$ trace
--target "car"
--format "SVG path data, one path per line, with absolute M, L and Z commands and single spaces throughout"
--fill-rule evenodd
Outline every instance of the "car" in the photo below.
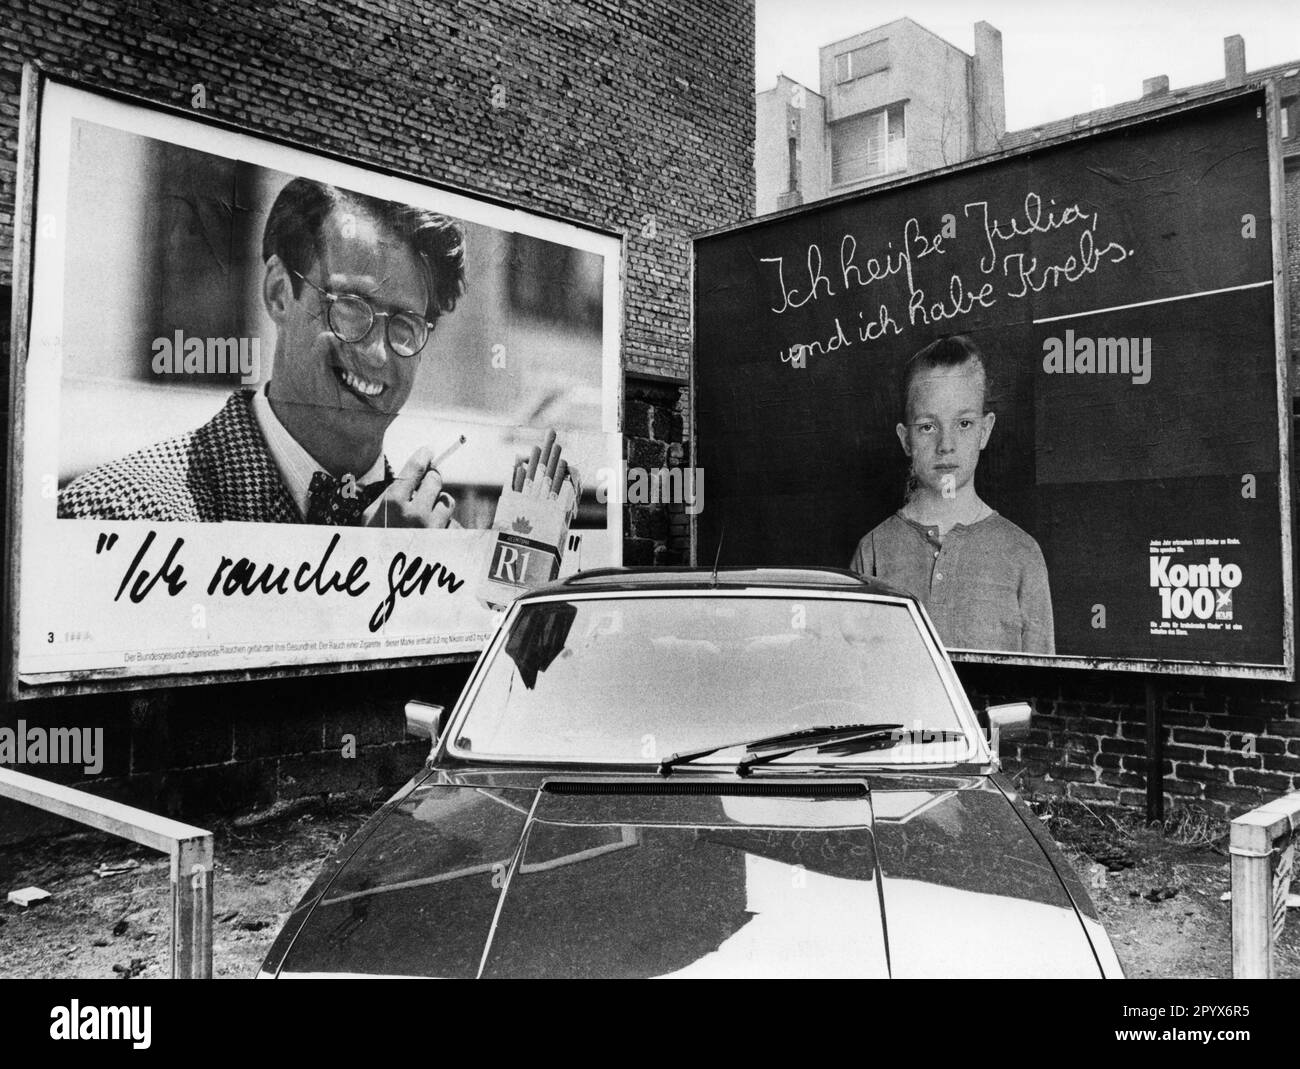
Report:
M 407 723 L 433 740 L 427 764 L 330 861 L 280 931 L 260 971 L 263 977 L 352 976 L 493 977 L 1120 977 L 1122 969 L 1085 888 L 1042 825 L 999 770 L 998 742 L 1029 725 L 1025 704 L 989 708 L 986 736 L 924 608 L 908 594 L 846 571 L 817 568 L 621 569 L 581 572 L 522 595 L 509 606 L 451 712 L 414 702 Z

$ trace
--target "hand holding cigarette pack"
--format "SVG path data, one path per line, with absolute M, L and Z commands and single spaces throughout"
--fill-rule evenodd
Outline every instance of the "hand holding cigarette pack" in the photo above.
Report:
M 577 509 L 578 493 L 575 476 L 562 456 L 554 429 L 548 431 L 543 445 L 533 447 L 528 455 L 517 458 L 509 483 L 503 485 L 492 526 L 497 535 L 492 544 L 486 574 L 479 588 L 480 600 L 494 610 L 506 607 L 520 592 L 546 584 L 558 576 L 567 533 Z

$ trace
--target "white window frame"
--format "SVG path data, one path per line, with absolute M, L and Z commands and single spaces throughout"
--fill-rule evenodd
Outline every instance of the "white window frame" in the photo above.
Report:
M 904 102 L 897 102 L 888 106 L 853 116 L 836 124 L 831 130 L 831 185 L 835 187 L 846 186 L 907 169 L 906 139 L 906 106 Z M 836 166 L 845 147 L 836 139 L 845 137 L 853 125 L 865 123 L 875 119 L 877 130 L 866 133 L 866 143 L 860 154 L 865 157 L 865 169 L 850 175 L 843 175 L 844 165 Z M 901 136 L 891 138 L 890 113 L 896 110 L 902 113 Z
M 837 85 L 853 81 L 888 69 L 890 65 L 887 39 L 858 46 L 835 56 L 835 81 Z M 855 71 L 854 56 L 865 57 L 859 65 L 865 69 Z M 873 52 L 883 58 L 873 64 L 867 57 Z

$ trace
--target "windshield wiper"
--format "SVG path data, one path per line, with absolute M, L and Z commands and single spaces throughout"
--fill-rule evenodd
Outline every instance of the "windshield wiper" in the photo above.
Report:
M 735 771 L 738 776 L 748 776 L 753 766 L 774 761 L 805 749 L 816 748 L 825 748 L 838 743 L 846 744 L 879 738 L 886 740 L 886 744 L 870 748 L 882 749 L 901 744 L 907 735 L 915 742 L 915 735 L 922 732 L 915 730 L 904 732 L 899 724 L 860 729 L 846 734 L 843 729 L 827 731 L 824 737 L 764 750 L 760 753 L 750 752 L 738 762 Z M 959 741 L 968 739 L 966 733 L 960 731 L 924 729 L 924 742 Z
M 660 762 L 657 771 L 662 776 L 670 775 L 672 768 L 727 749 L 743 747 L 750 751 L 761 750 L 803 740 L 814 740 L 793 747 L 789 752 L 794 752 L 818 741 L 835 741 L 840 736 L 855 738 L 863 734 L 869 735 L 901 729 L 902 724 L 856 724 L 850 725 L 810 727 L 758 738 L 734 741 L 675 753 Z

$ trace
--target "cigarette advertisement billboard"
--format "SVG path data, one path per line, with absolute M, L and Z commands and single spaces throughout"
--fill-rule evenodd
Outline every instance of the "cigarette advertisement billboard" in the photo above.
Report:
M 619 469 L 619 238 L 248 133 L 205 119 L 27 73 L 17 293 L 30 281 L 29 299 L 16 304 L 10 538 L 11 693 L 121 685 L 180 675 L 225 678 L 318 665 L 335 670 L 375 662 L 411 664 L 480 650 L 500 609 L 520 591 L 574 570 L 621 561 L 621 526 L 596 493 L 600 472 Z
M 813 564 L 851 567 L 917 594 L 958 659 L 1282 678 L 1293 675 L 1289 418 L 1284 337 L 1280 173 L 1266 92 L 1250 89 L 989 160 L 796 209 L 696 239 L 694 254 L 696 462 L 709 473 L 709 500 L 695 528 L 698 559 L 733 564 Z

